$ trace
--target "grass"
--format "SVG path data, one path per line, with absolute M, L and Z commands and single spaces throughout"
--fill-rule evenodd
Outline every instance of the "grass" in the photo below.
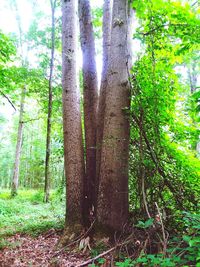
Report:
M 10 191 L 0 190 L 0 239 L 3 243 L 5 237 L 16 234 L 16 233 L 27 234 L 35 236 L 52 228 L 57 229 L 62 229 L 64 225 L 65 204 L 60 200 L 59 196 L 56 192 L 52 192 L 51 199 L 50 203 L 43 203 L 43 192 L 34 190 L 20 190 L 18 194 L 14 199 L 10 197 Z

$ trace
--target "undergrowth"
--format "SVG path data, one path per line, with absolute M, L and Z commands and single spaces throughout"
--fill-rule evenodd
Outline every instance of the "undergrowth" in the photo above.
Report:
M 128 236 L 122 235 L 120 240 L 116 240 L 115 259 L 115 263 L 110 263 L 114 261 L 108 254 L 106 258 L 99 258 L 88 266 L 90 267 L 105 266 L 104 263 L 107 262 L 112 266 L 125 267 L 188 267 L 200 267 L 200 213 L 195 213 L 183 212 L 181 217 L 176 219 L 182 219 L 182 231 L 174 235 L 174 233 L 165 229 L 165 225 L 162 227 L 161 223 L 149 218 L 147 221 L 140 221 L 135 225 L 133 225 L 132 232 Z M 109 251 L 109 248 L 96 246 L 92 251 L 91 256 L 93 258 L 98 255 L 107 250 Z
M 128 238 L 125 246 L 120 247 L 118 259 L 113 266 L 126 267 L 138 266 L 169 267 L 175 267 L 182 266 L 186 267 L 195 266 L 200 267 L 200 214 L 196 213 L 188 213 L 184 212 L 178 220 L 182 226 L 182 233 L 175 235 L 171 235 L 171 231 L 165 230 L 166 241 L 163 238 L 162 227 L 152 219 L 143 222 L 141 221 L 133 225 L 133 234 Z M 10 191 L 0 191 L 0 249 L 10 246 L 16 246 L 19 244 L 9 244 L 6 238 L 17 233 L 22 234 L 27 234 L 32 236 L 36 236 L 51 229 L 63 229 L 64 225 L 65 204 L 60 199 L 60 194 L 52 191 L 50 203 L 43 203 L 43 192 L 34 190 L 19 191 L 18 196 L 14 199 L 10 197 Z M 91 257 L 93 258 L 105 250 L 105 246 L 99 245 L 92 248 Z M 104 266 L 106 259 L 99 258 L 96 265 L 93 263 L 88 266 Z M 152 253 L 152 245 L 156 245 L 158 248 L 157 252 Z M 163 246 L 164 242 L 166 246 L 165 252 Z M 123 239 L 118 242 L 123 243 Z
M 43 203 L 43 192 L 34 190 L 20 190 L 18 194 L 14 199 L 10 197 L 10 191 L 0 190 L 0 248 L 4 247 L 7 243 L 4 237 L 13 235 L 17 233 L 23 234 L 27 234 L 32 236 L 36 236 L 43 232 L 47 231 L 52 228 L 57 229 L 62 229 L 64 225 L 65 203 L 61 202 L 59 197 L 56 192 L 52 192 L 51 199 L 49 203 Z

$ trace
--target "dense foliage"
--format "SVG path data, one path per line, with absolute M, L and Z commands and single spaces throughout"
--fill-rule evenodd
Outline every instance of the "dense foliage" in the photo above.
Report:
M 131 146 L 131 200 L 133 204 L 133 209 L 138 208 L 154 216 L 157 211 L 154 203 L 157 202 L 165 211 L 168 216 L 178 210 L 183 210 L 188 209 L 192 210 L 197 208 L 197 198 L 199 195 L 199 182 L 200 166 L 195 149 L 198 142 L 199 131 L 198 124 L 198 113 L 194 115 L 197 105 L 193 102 L 194 107 L 193 115 L 189 111 L 190 101 L 194 97 L 190 92 L 190 86 L 188 82 L 183 82 L 184 67 L 181 74 L 177 73 L 177 66 L 184 66 L 184 62 L 186 55 L 193 53 L 197 53 L 198 44 L 197 36 L 199 29 L 199 21 L 194 11 L 192 11 L 189 5 L 182 5 L 176 2 L 169 3 L 168 1 L 147 1 L 142 7 L 138 1 L 134 1 L 134 7 L 139 11 L 137 14 L 141 23 L 134 37 L 139 39 L 144 52 L 138 55 L 138 59 L 134 65 L 131 76 L 132 86 L 132 100 L 131 113 L 132 117 Z M 188 99 L 182 97 L 185 93 Z

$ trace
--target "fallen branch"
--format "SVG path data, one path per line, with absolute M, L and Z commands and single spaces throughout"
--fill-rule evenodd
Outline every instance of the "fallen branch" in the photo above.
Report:
M 113 247 L 110 249 L 100 254 L 95 257 L 84 262 L 76 266 L 77 267 L 82 267 L 87 265 L 92 262 L 93 262 L 102 257 L 106 255 L 115 250 L 118 246 L 114 246 L 116 247 Z
M 76 266 L 77 267 L 81 267 L 85 266 L 90 263 L 95 261 L 100 258 L 112 252 L 118 248 L 125 245 L 129 244 L 129 243 L 133 241 L 130 238 L 130 237 L 128 239 L 121 243 L 117 244 L 113 247 L 106 251 L 105 251 L 93 258 L 89 259 L 86 261 Z M 131 236 L 133 235 L 129 235 Z

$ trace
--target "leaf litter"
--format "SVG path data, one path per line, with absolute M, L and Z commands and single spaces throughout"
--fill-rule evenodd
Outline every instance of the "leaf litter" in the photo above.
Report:
M 88 255 L 80 252 L 70 251 L 64 251 L 55 257 L 56 251 L 58 250 L 57 245 L 61 234 L 52 229 L 44 234 L 42 234 L 37 237 L 27 236 L 29 235 L 16 234 L 13 236 L 6 239 L 7 246 L 0 250 L 0 267 L 71 267 L 76 266 L 80 264 L 85 260 L 86 260 Z

